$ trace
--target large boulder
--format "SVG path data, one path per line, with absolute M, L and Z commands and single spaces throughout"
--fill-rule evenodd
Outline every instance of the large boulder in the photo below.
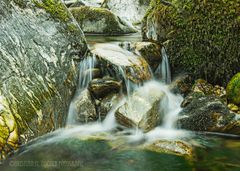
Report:
M 121 75 L 122 79 L 130 80 L 131 81 L 137 84 L 137 83 L 141 83 L 150 79 L 151 78 L 151 74 L 150 70 L 149 65 L 143 57 L 133 54 L 133 53 L 126 50 L 117 45 L 104 43 L 98 43 L 100 44 L 96 44 L 93 46 L 92 53 L 94 54 L 101 64 L 103 69 L 104 69 L 104 73 L 108 73 L 109 72 L 112 76 L 116 78 L 117 76 Z
M 151 1 L 152 0 L 106 0 L 103 2 L 103 6 L 107 8 L 117 15 L 126 20 L 134 24 L 140 23 L 144 16 L 148 8 Z
M 0 142 L 1 154 L 8 151 L 16 146 L 16 143 L 20 143 L 60 127 L 64 126 L 69 105 L 77 84 L 78 62 L 83 55 L 88 50 L 85 41 L 85 39 L 81 30 L 66 8 L 60 0 L 38 0 L 34 1 L 26 0 L 2 0 L 0 4 L 0 67 L 1 71 L 0 76 L 0 85 L 1 99 L 5 99 L 3 105 L 0 101 L 1 110 L 0 117 Z M 24 138 L 20 140 L 20 135 Z
M 70 10 L 85 33 L 98 34 L 118 35 L 120 34 L 135 33 L 136 31 L 135 29 L 122 20 L 117 16 L 107 9 L 103 8 L 96 7 L 82 6 L 81 7 L 71 8 L 70 9 Z
M 229 101 L 235 104 L 240 105 L 240 73 L 239 73 L 235 75 L 230 81 L 227 86 L 227 90 L 226 88 L 227 93 L 227 97 Z
M 193 74 L 194 78 L 203 78 L 211 83 L 215 83 L 226 86 L 225 85 L 235 73 L 239 72 L 239 66 L 240 60 L 239 53 L 239 40 L 234 38 L 240 37 L 239 1 L 233 0 L 221 0 L 217 1 L 213 0 L 204 1 L 186 0 L 168 0 L 172 3 L 162 3 L 162 0 L 152 0 L 151 7 L 144 18 L 142 30 L 144 39 L 154 40 L 164 44 L 170 57 L 170 63 L 175 74 L 184 71 Z
M 164 100 L 166 100 L 166 95 L 163 91 L 159 90 L 159 87 L 155 87 L 154 85 L 149 87 L 150 90 L 147 90 L 142 87 L 138 89 L 129 97 L 128 96 L 127 102 L 118 109 L 115 114 L 116 118 L 117 121 L 122 125 L 131 128 L 140 128 L 146 132 L 149 131 L 155 127 L 159 124 L 160 124 L 164 116 L 164 110 L 160 108 L 160 103 Z

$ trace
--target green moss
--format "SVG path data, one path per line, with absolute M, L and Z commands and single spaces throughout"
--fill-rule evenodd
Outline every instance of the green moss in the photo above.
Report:
M 160 0 L 153 0 L 150 9 L 147 13 L 144 22 L 143 31 L 146 39 L 147 25 L 147 20 L 157 24 L 157 34 L 159 43 L 166 43 L 172 66 L 175 71 L 179 71 L 184 70 L 193 74 L 197 78 L 201 77 L 211 83 L 217 83 L 225 86 L 233 75 L 239 71 L 240 55 L 239 46 L 240 48 L 240 23 L 239 19 L 240 13 L 240 0 L 183 0 L 179 1 L 175 0 L 171 1 L 173 5 L 165 5 L 160 2 Z
M 105 19 L 106 24 L 107 26 L 104 32 L 109 33 L 117 33 L 121 31 L 123 31 L 118 27 L 115 26 L 119 25 L 116 19 L 114 14 L 110 11 L 104 8 L 91 7 L 85 6 L 80 6 L 82 7 L 72 8 L 71 11 L 73 15 L 80 25 L 80 26 L 86 21 L 94 21 L 92 22 L 100 21 L 104 19 Z
M 229 101 L 235 104 L 240 104 L 240 73 L 239 73 L 235 75 L 228 84 L 227 87 L 227 97 Z
M 45 10 L 47 10 L 45 11 L 49 13 L 56 19 L 58 19 L 62 21 L 66 22 L 71 20 L 71 17 L 66 8 L 60 0 L 32 0 L 35 5 L 39 8 L 41 8 Z

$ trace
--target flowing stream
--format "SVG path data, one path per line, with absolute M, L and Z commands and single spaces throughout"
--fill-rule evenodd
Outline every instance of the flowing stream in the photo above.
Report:
M 151 170 L 184 170 L 189 171 L 196 167 L 198 171 L 207 169 L 214 170 L 238 170 L 240 167 L 238 157 L 240 150 L 240 145 L 234 137 L 224 138 L 224 135 L 204 135 L 176 129 L 175 125 L 178 115 L 181 110 L 180 106 L 183 99 L 180 95 L 176 95 L 171 92 L 168 85 L 171 81 L 171 75 L 166 51 L 163 47 L 162 52 L 163 59 L 156 72 L 161 77 L 152 77 L 152 79 L 142 84 L 134 84 L 128 79 L 122 66 L 118 68 L 118 77 L 122 79 L 125 84 L 126 89 L 126 93 L 122 93 L 122 96 L 116 105 L 114 105 L 104 120 L 91 123 L 79 124 L 76 120 L 76 110 L 75 99 L 85 89 L 93 78 L 93 69 L 98 63 L 96 56 L 90 55 L 80 63 L 80 68 L 79 85 L 69 109 L 66 127 L 58 130 L 32 141 L 21 149 L 15 157 L 10 162 L 29 161 L 35 161 L 36 166 L 45 169 L 50 169 L 55 168 L 73 171 L 80 168 L 80 170 L 108 170 L 133 171 L 138 170 L 142 171 Z M 120 125 L 116 122 L 115 113 L 118 108 L 127 102 L 131 106 L 130 96 L 136 91 L 141 92 L 142 96 L 147 99 L 152 95 L 160 92 L 164 92 L 166 96 L 159 104 L 164 113 L 163 122 L 152 130 L 146 133 L 140 129 L 136 128 L 119 130 Z M 167 153 L 157 153 L 144 147 L 156 141 L 160 142 L 159 148 L 166 150 L 173 150 L 173 152 Z M 193 146 L 197 157 L 196 161 L 192 156 L 184 157 L 179 155 L 175 155 L 176 152 L 191 154 Z M 95 37 L 100 42 L 92 42 L 92 44 L 109 42 L 106 37 Z M 63 164 L 43 163 L 45 161 L 66 162 Z M 121 49 L 123 54 L 127 54 L 132 53 L 125 49 Z M 137 114 L 141 107 L 137 109 L 134 108 L 133 115 Z M 225 153 L 229 153 L 229 158 L 224 158 Z M 15 167 L 6 167 L 11 171 Z M 109 44 L 117 44 L 114 41 Z M 211 153 L 207 152 L 211 148 Z M 118 40 L 122 40 L 121 36 Z M 210 163 L 210 159 L 214 161 Z M 38 163 L 40 159 L 42 163 Z M 93 40 L 91 35 L 90 40 Z M 182 143 L 183 141 L 188 143 Z

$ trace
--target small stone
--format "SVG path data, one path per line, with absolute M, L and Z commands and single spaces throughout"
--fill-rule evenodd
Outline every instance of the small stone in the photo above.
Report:
M 108 77 L 109 78 L 96 79 L 92 80 L 89 85 L 89 89 L 92 94 L 97 98 L 101 98 L 105 97 L 109 94 L 114 93 L 118 93 L 120 91 L 121 87 L 121 83 L 113 79 Z

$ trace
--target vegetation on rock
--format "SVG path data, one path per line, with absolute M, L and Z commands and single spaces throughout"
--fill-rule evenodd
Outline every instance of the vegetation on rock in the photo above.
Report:
M 183 70 L 191 73 L 197 78 L 201 77 L 212 83 L 217 83 L 225 86 L 233 75 L 239 71 L 240 54 L 239 50 L 240 44 L 240 0 L 207 0 L 203 1 L 197 0 L 183 0 L 179 1 L 173 0 L 168 5 L 162 3 L 161 0 L 152 0 L 151 7 L 147 13 L 144 20 L 142 29 L 144 38 L 156 40 L 161 43 L 165 44 L 171 59 L 171 64 L 175 72 Z
M 240 73 L 239 73 L 235 75 L 230 81 L 227 86 L 227 97 L 229 101 L 235 104 L 239 105 L 240 103 Z

